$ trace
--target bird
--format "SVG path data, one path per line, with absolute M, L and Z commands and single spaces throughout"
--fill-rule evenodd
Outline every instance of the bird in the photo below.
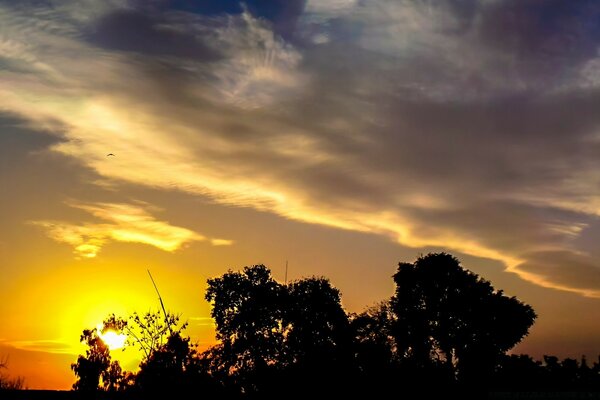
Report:
M 108 156 L 106 157 L 112 156 L 116 156 L 112 153 L 110 153 L 106 155 Z

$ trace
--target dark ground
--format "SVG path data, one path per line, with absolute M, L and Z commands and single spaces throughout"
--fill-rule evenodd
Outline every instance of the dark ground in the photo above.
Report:
M 23 390 L 19 391 L 12 391 L 0 392 L 0 400 L 53 400 L 88 399 L 92 398 L 97 399 L 126 399 L 130 397 L 125 394 L 121 395 L 111 395 L 104 393 L 99 393 L 95 396 L 90 397 L 76 392 L 68 391 L 32 390 Z M 600 392 L 496 392 L 488 394 L 487 399 L 494 400 L 544 400 L 548 399 L 561 400 L 584 400 L 600 400 Z M 411 395 L 404 398 L 411 399 Z

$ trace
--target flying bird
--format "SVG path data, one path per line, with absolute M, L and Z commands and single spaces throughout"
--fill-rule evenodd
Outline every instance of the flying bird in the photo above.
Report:
M 112 153 L 110 153 L 106 155 L 108 156 L 106 157 L 111 156 L 116 156 Z

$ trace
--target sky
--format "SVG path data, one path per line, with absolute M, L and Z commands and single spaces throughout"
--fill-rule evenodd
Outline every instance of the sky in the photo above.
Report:
M 203 299 L 207 279 L 247 265 L 266 264 L 282 282 L 287 259 L 289 280 L 311 275 L 326 276 L 341 290 L 346 311 L 357 312 L 391 296 L 396 265 L 432 251 L 448 251 L 504 292 L 532 305 L 539 316 L 529 336 L 513 351 L 540 357 L 544 354 L 595 359 L 600 351 L 600 112 L 600 4 L 594 0 L 249 0 L 243 3 L 232 0 L 0 0 L 0 356 L 8 358 L 10 376 L 23 376 L 29 388 L 69 389 L 75 378 L 69 366 L 84 349 L 78 342 L 82 329 L 96 327 L 110 312 L 125 316 L 160 306 L 146 270 L 151 270 L 167 307 L 191 323 L 187 333 L 203 348 L 215 342 L 209 304 Z M 135 354 L 113 354 L 129 369 L 136 368 Z

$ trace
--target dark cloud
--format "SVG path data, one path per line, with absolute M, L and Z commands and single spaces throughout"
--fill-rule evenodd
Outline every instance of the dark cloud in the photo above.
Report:
M 221 58 L 218 50 L 208 44 L 208 32 L 183 30 L 176 25 L 182 21 L 167 20 L 166 14 L 129 9 L 118 9 L 103 16 L 95 23 L 86 36 L 91 43 L 110 50 L 115 50 L 140 53 L 153 56 L 168 56 L 199 61 L 215 61 Z M 189 23 L 185 25 L 189 27 Z
M 597 22 L 600 15 L 600 5 L 597 1 L 543 0 L 530 1 L 508 0 L 494 3 L 484 9 L 478 32 L 484 44 L 491 46 L 511 55 L 515 66 L 519 72 L 532 79 L 538 79 L 542 77 L 546 79 L 559 78 L 571 68 L 596 55 L 597 42 L 600 35 L 600 27 Z
M 600 4 L 592 0 L 577 1 L 563 0 L 543 0 L 529 1 L 507 0 L 494 3 L 483 9 L 482 18 L 479 31 L 484 42 L 521 57 L 532 59 L 540 57 L 549 59 L 560 58 L 571 61 L 578 61 L 579 57 L 588 57 L 595 53 L 596 44 L 600 31 L 597 22 L 600 11 Z

